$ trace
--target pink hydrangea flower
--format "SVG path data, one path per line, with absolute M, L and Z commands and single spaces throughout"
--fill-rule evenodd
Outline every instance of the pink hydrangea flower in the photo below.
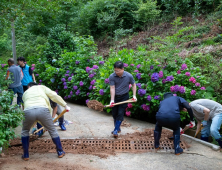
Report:
M 192 76 L 189 80 L 190 82 L 195 83 L 196 83 L 196 79 L 193 77 Z
M 159 74 L 159 78 L 162 78 L 163 76 L 163 71 L 160 71 Z
M 191 75 L 190 72 L 186 72 L 185 75 L 189 77 Z
M 182 64 L 181 69 L 181 70 L 185 70 L 187 67 L 187 65 L 186 64 Z
M 131 89 L 132 85 L 130 83 L 129 86 L 129 91 Z
M 170 88 L 171 92 L 174 92 L 174 86 L 171 86 Z
M 193 89 L 191 92 L 191 95 L 195 95 L 196 93 L 195 89 L 194 91 Z
M 31 67 L 32 72 L 35 68 L 33 67 Z
M 204 87 L 199 88 L 202 90 L 206 90 L 206 88 Z
M 173 94 L 173 96 L 177 96 L 177 94 Z
M 33 67 L 36 65 L 34 64 L 30 65 Z
M 200 83 L 195 83 L 195 86 L 199 87 L 200 85 Z
M 128 108 L 132 108 L 133 107 L 132 103 L 128 103 Z
M 126 111 L 126 116 L 130 116 L 131 114 L 131 112 L 130 111 Z
M 181 70 L 179 70 L 178 69 L 177 74 L 181 74 Z

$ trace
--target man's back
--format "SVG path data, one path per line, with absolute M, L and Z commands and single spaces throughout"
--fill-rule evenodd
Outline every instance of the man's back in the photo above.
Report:
M 12 88 L 19 87 L 21 84 L 22 76 L 23 78 L 22 72 L 20 67 L 13 65 L 7 70 L 7 75 L 10 74 L 8 78 L 9 79 L 10 79 L 14 82 L 8 86 L 10 87 L 8 88 Z

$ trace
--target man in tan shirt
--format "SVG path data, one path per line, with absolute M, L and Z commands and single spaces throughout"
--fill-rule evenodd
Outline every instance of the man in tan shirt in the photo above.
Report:
M 22 143 L 24 152 L 23 157 L 22 155 L 23 160 L 29 160 L 29 154 L 28 150 L 29 146 L 29 132 L 31 127 L 36 120 L 40 121 L 42 124 L 48 131 L 52 139 L 56 146 L 57 150 L 58 157 L 61 158 L 65 155 L 65 153 L 62 148 L 60 139 L 58 134 L 54 126 L 53 121 L 51 117 L 51 108 L 49 98 L 53 101 L 59 104 L 64 107 L 68 112 L 70 109 L 70 107 L 68 107 L 66 102 L 55 92 L 43 85 L 37 85 L 36 83 L 32 82 L 28 84 L 28 90 L 24 93 L 22 98 L 24 103 L 24 118 L 21 136 L 22 136 Z

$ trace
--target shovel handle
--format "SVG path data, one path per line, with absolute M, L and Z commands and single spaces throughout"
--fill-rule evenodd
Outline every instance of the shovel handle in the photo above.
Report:
M 122 102 L 114 103 L 112 106 L 123 104 L 128 103 L 137 102 L 135 100 L 131 99 L 127 100 Z M 112 105 L 105 105 L 104 108 L 109 107 Z
M 66 113 L 66 109 L 64 110 L 63 111 L 63 112 L 58 115 L 53 121 L 54 124 L 61 116 L 62 116 Z M 34 134 L 35 134 L 40 131 L 44 129 L 44 127 L 41 127 L 41 128 L 34 132 Z M 43 134 L 45 132 L 44 130 Z
M 202 123 L 201 126 L 197 133 L 195 134 L 194 138 L 196 138 L 196 137 L 203 128 L 203 127 Z

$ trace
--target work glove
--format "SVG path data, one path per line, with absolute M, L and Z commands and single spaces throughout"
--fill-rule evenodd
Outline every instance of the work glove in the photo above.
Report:
M 189 126 L 189 128 L 191 128 L 195 127 L 195 121 L 191 121 L 187 126 Z
M 182 128 L 180 128 L 180 135 L 184 134 L 184 132 Z
M 136 103 L 137 99 L 135 95 L 134 96 L 133 94 L 133 99 Z
M 203 120 L 205 121 L 202 121 L 202 123 L 203 127 L 207 126 L 207 121 Z
M 111 100 L 110 103 L 110 107 L 114 107 L 114 106 L 113 103 L 114 105 L 114 100 Z
M 70 107 L 66 105 L 65 108 L 68 113 L 70 111 Z

